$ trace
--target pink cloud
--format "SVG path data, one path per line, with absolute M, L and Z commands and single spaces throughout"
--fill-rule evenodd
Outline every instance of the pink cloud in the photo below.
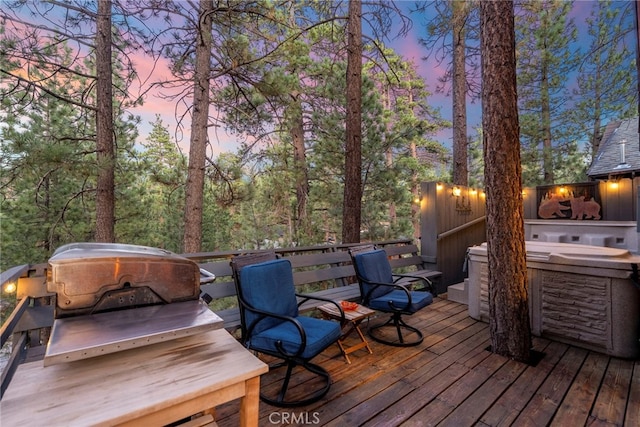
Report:
M 162 57 L 156 61 L 142 54 L 138 54 L 131 57 L 140 78 L 130 89 L 134 96 L 143 96 L 143 105 L 131 109 L 131 112 L 141 118 L 141 123 L 139 127 L 139 142 L 144 142 L 151 132 L 157 116 L 161 118 L 164 125 L 183 153 L 189 153 L 190 131 L 190 116 L 185 114 L 187 106 L 176 99 L 167 99 L 168 95 L 178 95 L 179 89 L 172 93 L 169 89 L 155 87 L 154 83 L 173 79 L 169 70 L 169 61 Z M 234 151 L 238 145 L 237 138 L 218 128 L 212 127 L 209 132 L 210 148 L 209 156 L 215 157 L 224 152 Z

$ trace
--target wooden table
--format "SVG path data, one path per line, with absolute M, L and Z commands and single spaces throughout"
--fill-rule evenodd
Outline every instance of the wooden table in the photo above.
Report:
M 344 310 L 345 322 L 342 326 L 342 334 L 337 343 L 348 364 L 352 363 L 347 355 L 365 347 L 371 355 L 372 351 L 368 343 L 359 326 L 362 321 L 375 314 L 375 311 L 359 304 L 355 310 Z M 341 320 L 341 314 L 335 305 L 331 303 L 320 305 L 318 308 L 323 314 L 330 318 Z M 354 330 L 360 338 L 360 342 L 350 347 L 346 347 L 345 340 Z
M 19 366 L 0 403 L 0 425 L 7 427 L 35 425 L 67 426 L 164 425 L 201 413 L 213 415 L 215 406 L 240 398 L 240 425 L 245 426 L 258 426 L 260 375 L 268 371 L 268 366 L 243 347 L 224 328 L 200 334 L 83 360 L 44 367 L 42 361 L 26 363 Z

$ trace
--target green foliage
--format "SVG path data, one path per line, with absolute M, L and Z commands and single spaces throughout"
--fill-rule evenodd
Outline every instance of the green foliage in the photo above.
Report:
M 518 92 L 520 131 L 523 148 L 522 159 L 529 162 L 526 167 L 527 173 L 523 175 L 523 185 L 528 186 L 544 183 L 552 183 L 554 179 L 554 171 L 561 167 L 560 161 L 567 152 L 568 148 L 573 140 L 571 131 L 568 126 L 567 113 L 564 107 L 570 94 L 566 87 L 569 74 L 576 65 L 578 58 L 571 50 L 571 43 L 576 40 L 577 34 L 575 25 L 568 17 L 573 3 L 559 0 L 523 3 L 520 13 L 516 19 L 517 42 Z
M 332 2 L 307 1 L 287 2 L 233 0 L 213 15 L 214 41 L 211 70 L 213 114 L 210 121 L 238 137 L 239 151 L 206 158 L 201 250 L 253 249 L 336 241 L 341 234 L 344 176 L 345 100 L 344 20 L 322 20 L 337 14 Z M 42 89 L 56 89 L 57 97 L 15 79 L 5 79 L 0 87 L 0 197 L 0 267 L 45 261 L 59 245 L 94 239 L 96 169 L 94 112 L 86 106 L 95 102 L 90 58 L 75 65 L 80 74 L 62 73 L 57 80 L 42 83 Z M 600 2 L 591 22 L 592 47 L 582 58 L 567 45 L 575 34 L 568 14 L 570 2 L 525 2 L 518 19 L 519 64 L 523 176 L 525 186 L 543 183 L 543 129 L 549 129 L 555 180 L 564 182 L 585 181 L 585 133 L 596 134 L 597 119 L 634 114 L 632 59 L 623 41 L 629 29 L 628 13 Z M 422 181 L 447 180 L 448 150 L 435 139 L 436 132 L 449 125 L 431 105 L 427 83 L 412 64 L 376 39 L 383 54 L 367 47 L 362 83 L 362 144 L 363 186 L 362 239 L 382 239 L 414 235 L 418 215 L 413 200 Z M 181 253 L 187 161 L 159 117 L 146 141 L 135 144 L 139 122 L 125 113 L 125 107 L 140 100 L 126 92 L 133 75 L 126 62 L 114 57 L 115 114 L 116 174 L 116 235 L 119 242 L 143 244 Z M 190 105 L 188 83 L 194 68 L 193 48 L 198 20 L 188 2 L 141 2 L 141 16 L 163 18 L 170 30 L 153 34 L 162 45 L 153 51 L 170 61 L 174 81 L 152 81 L 166 88 L 177 87 L 176 108 Z M 32 52 L 33 80 L 43 79 L 48 61 L 69 64 L 76 50 L 52 37 Z M 483 186 L 482 131 L 469 138 L 469 176 L 471 186 Z M 21 70 L 17 40 L 0 27 L 0 66 L 7 71 Z M 299 183 L 308 182 L 306 229 L 299 222 Z M 303 128 L 304 156 L 294 157 L 295 127 Z M 579 90 L 565 91 L 567 75 L 580 70 Z M 123 49 L 129 41 L 116 37 L 116 44 Z M 576 129 L 587 122 L 589 133 Z M 87 105 L 68 102 L 82 98 Z M 581 58 L 582 69 L 573 65 Z
M 638 103 L 636 85 L 638 80 L 634 47 L 627 44 L 626 36 L 635 31 L 633 18 L 634 12 L 632 2 L 594 1 L 590 18 L 587 21 L 591 42 L 578 69 L 577 88 L 572 91 L 577 101 L 571 111 L 571 122 L 575 127 L 576 138 L 587 146 L 586 153 L 588 160 L 596 155 L 606 123 L 609 119 L 622 119 L 636 116 Z
M 96 164 L 91 142 L 76 136 L 85 134 L 84 124 L 73 119 L 78 113 L 75 109 L 51 97 L 44 96 L 24 110 L 20 120 L 9 120 L 0 130 L 2 145 L 2 198 L 0 207 L 3 219 L 1 225 L 2 267 L 31 262 L 42 262 L 47 259 L 55 248 L 65 242 L 92 240 L 92 231 L 94 195 L 91 190 L 96 186 L 92 171 Z

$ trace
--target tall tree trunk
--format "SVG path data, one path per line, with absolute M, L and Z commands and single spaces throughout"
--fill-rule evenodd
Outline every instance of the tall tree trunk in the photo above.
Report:
M 188 172 L 185 201 L 183 250 L 186 254 L 201 251 L 202 233 L 203 199 L 206 152 L 208 137 L 209 89 L 210 64 L 212 44 L 212 21 L 211 17 L 214 8 L 212 0 L 200 0 L 199 23 L 199 31 L 196 46 L 196 59 L 194 79 L 193 107 Z
M 111 243 L 115 241 L 115 171 L 115 160 L 112 85 L 111 1 L 98 1 L 98 15 L 96 19 L 96 74 L 97 80 L 96 85 L 97 93 L 96 100 L 97 104 L 96 119 L 96 141 L 98 169 L 97 174 L 96 219 L 95 241 Z
M 421 235 L 420 222 L 420 204 L 414 202 L 420 198 L 420 183 L 417 169 L 413 169 L 411 176 L 411 180 L 410 187 L 412 203 L 411 204 L 411 220 L 413 231 L 413 239 L 417 242 Z M 409 148 L 411 157 L 416 160 L 416 164 L 419 164 L 417 147 L 415 142 L 411 140 Z M 412 105 L 414 103 L 412 90 L 409 90 L 408 96 L 409 98 L 408 102 Z
M 345 160 L 345 183 L 344 187 L 342 243 L 356 243 L 360 241 L 362 183 L 361 170 L 362 166 L 361 151 L 362 132 L 361 127 L 361 90 L 362 58 L 362 29 L 361 25 L 362 7 L 361 0 L 349 0 L 348 41 L 347 74 L 346 88 L 347 96 L 346 129 Z
M 453 118 L 453 183 L 459 185 L 468 186 L 467 126 L 466 103 L 466 90 L 467 86 L 466 81 L 465 54 L 465 24 L 468 12 L 468 5 L 466 0 L 454 0 L 452 6 L 453 48 L 453 60 L 452 69 L 453 75 L 452 84 Z
M 544 184 L 553 184 L 555 180 L 553 166 L 553 154 L 551 128 L 550 96 L 549 81 L 550 77 L 548 72 L 547 55 L 543 53 L 542 58 L 541 95 L 541 121 L 543 145 L 543 164 Z
M 417 244 L 417 242 L 421 235 L 420 218 L 420 186 L 421 184 L 416 170 L 414 170 L 411 177 L 411 183 L 410 187 L 412 203 L 411 204 L 411 220 L 413 231 L 413 237 Z M 411 142 L 410 147 L 411 157 L 418 160 L 417 146 L 416 146 L 415 142 Z
M 397 220 L 397 207 L 395 201 L 391 201 L 389 205 L 389 221 L 391 229 L 396 226 Z M 384 85 L 384 95 L 382 101 L 384 105 L 385 110 L 392 111 L 391 100 L 391 90 L 390 85 Z M 385 163 L 388 169 L 391 170 L 394 161 L 393 156 L 393 151 L 391 146 L 385 151 Z M 391 132 L 392 127 L 392 123 L 390 120 L 387 125 L 387 131 Z
M 299 94 L 292 95 L 293 101 L 290 110 L 292 111 L 290 133 L 293 145 L 294 163 L 296 187 L 296 199 L 297 201 L 295 230 L 296 234 L 309 235 L 307 208 L 309 193 L 309 185 L 304 136 L 304 127 L 302 110 L 302 106 L 299 98 Z
M 513 1 L 484 1 L 480 3 L 481 11 L 482 95 L 484 153 L 487 200 L 487 246 L 489 273 L 489 298 L 491 343 L 494 352 L 521 361 L 529 361 L 531 341 L 528 304 L 526 254 L 524 239 L 524 230 L 518 113 L 517 106 L 514 19 Z

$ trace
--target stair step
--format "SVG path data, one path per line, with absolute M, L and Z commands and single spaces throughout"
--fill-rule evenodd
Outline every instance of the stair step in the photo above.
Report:
M 468 304 L 468 290 L 464 282 L 448 286 L 447 291 L 447 295 L 448 295 L 447 299 L 456 302 L 464 304 Z

